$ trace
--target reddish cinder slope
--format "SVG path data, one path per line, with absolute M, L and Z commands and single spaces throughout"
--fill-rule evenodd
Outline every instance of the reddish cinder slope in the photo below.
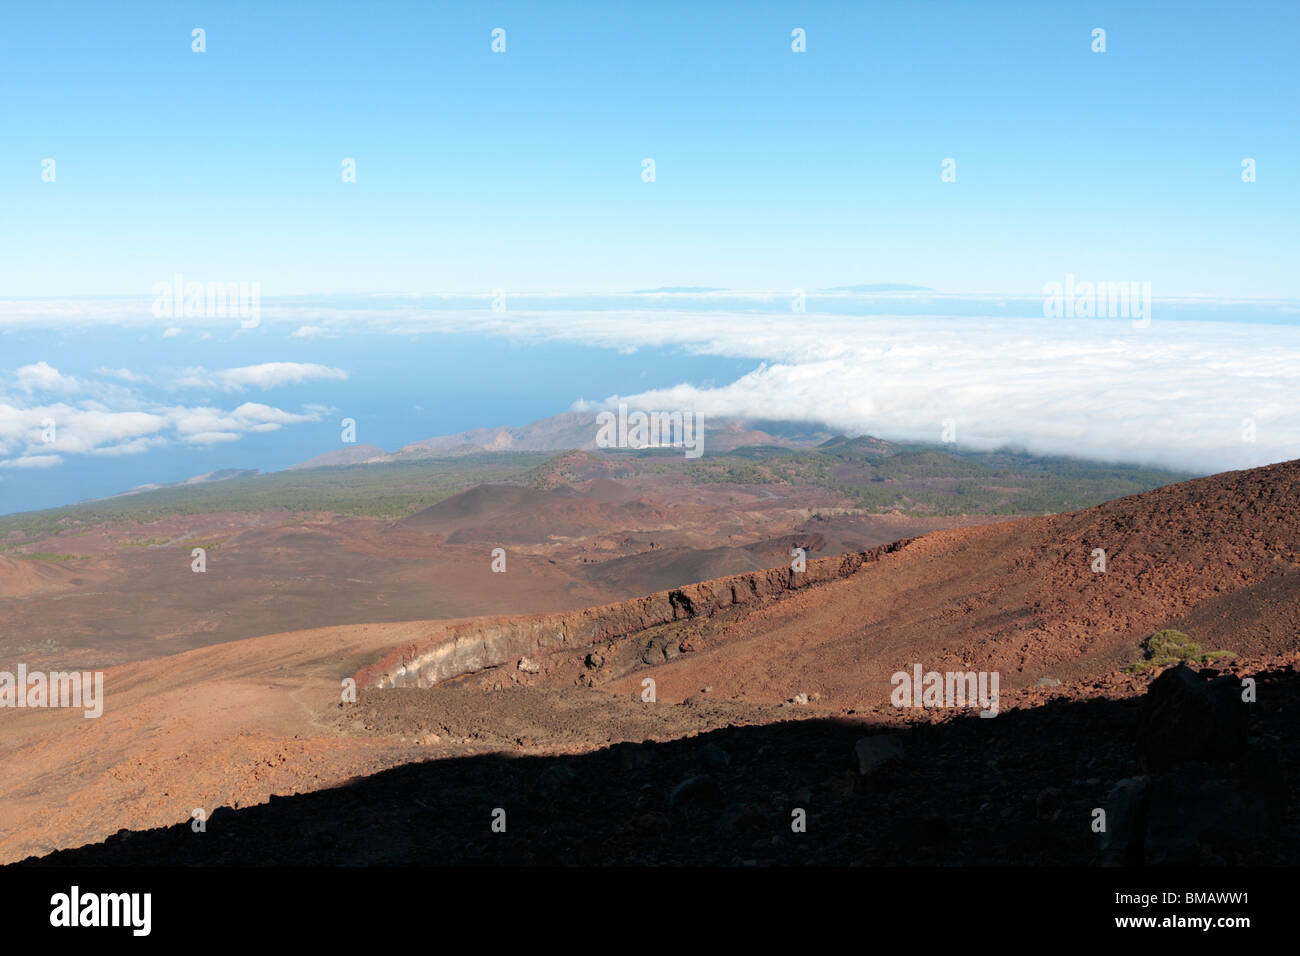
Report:
M 721 696 L 758 700 L 780 699 L 799 693 L 820 693 L 827 704 L 872 707 L 888 696 L 890 675 L 911 665 L 1000 671 L 1003 687 L 1022 687 L 1041 677 L 1083 677 L 1102 674 L 1140 659 L 1140 641 L 1153 630 L 1172 626 L 1187 631 L 1207 649 L 1249 654 L 1279 653 L 1300 647 L 1300 461 L 1185 482 L 1074 513 L 929 534 L 877 563 L 866 563 L 850 577 L 791 594 L 780 602 L 756 608 L 701 640 L 686 623 L 680 626 L 686 653 L 656 667 L 660 695 L 679 699 L 709 685 Z M 608 688 L 632 693 L 643 673 L 609 676 Z M 1100 549 L 1105 551 L 1105 571 L 1093 570 Z
M 0 556 L 0 597 L 26 597 L 71 587 L 74 573 L 62 566 L 43 561 L 17 560 Z
M 280 794 L 320 789 L 384 767 L 487 750 L 567 754 L 598 749 L 616 740 L 676 739 L 716 727 L 859 710 L 858 719 L 911 719 L 887 706 L 890 674 L 918 662 L 930 669 L 997 669 L 1006 710 L 1060 692 L 1077 699 L 1141 692 L 1144 679 L 1110 673 L 1139 657 L 1138 641 L 1158 626 L 1185 629 L 1207 648 L 1240 652 L 1242 673 L 1257 673 L 1268 654 L 1294 667 L 1300 608 L 1300 461 L 1174 485 L 1077 513 L 939 532 L 872 554 L 810 561 L 807 586 L 782 571 L 749 572 L 746 591 L 709 582 L 586 611 L 492 619 L 360 625 L 261 637 L 108 669 L 103 717 L 87 721 L 76 709 L 8 711 L 0 725 L 0 762 L 16 771 L 0 780 L 0 862 L 104 837 L 119 829 L 186 823 L 195 807 L 244 806 Z M 538 668 L 519 668 L 512 644 L 480 674 L 425 689 L 364 690 L 358 703 L 342 703 L 343 678 L 381 676 L 411 654 L 428 654 L 444 636 L 474 653 L 494 633 L 507 642 L 535 634 Z M 684 706 L 647 707 L 639 699 L 645 674 L 653 673 L 661 705 L 696 697 Z M 1076 753 L 1053 737 L 1051 750 L 1019 749 L 1034 766 L 1051 765 L 1050 752 Z M 810 695 L 806 708 L 769 706 L 800 692 Z M 1062 679 L 1061 688 L 1024 690 L 1042 675 Z M 1091 571 L 1095 548 L 1106 549 L 1107 571 Z M 1001 721 L 972 721 L 978 735 Z M 665 785 L 681 778 L 657 769 Z

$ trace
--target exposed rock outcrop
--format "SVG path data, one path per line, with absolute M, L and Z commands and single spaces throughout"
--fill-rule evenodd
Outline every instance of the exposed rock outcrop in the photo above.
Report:
M 915 539 L 908 538 L 861 552 L 808 561 L 806 572 L 778 568 L 735 575 L 663 591 L 644 597 L 579 611 L 501 619 L 487 618 L 451 625 L 432 634 L 427 641 L 395 649 L 380 660 L 358 671 L 354 677 L 360 687 L 430 686 L 454 677 L 522 658 L 536 658 L 554 650 L 583 648 L 670 622 L 711 615 L 732 606 L 758 604 L 810 586 L 849 577 L 866 565 L 904 548 Z

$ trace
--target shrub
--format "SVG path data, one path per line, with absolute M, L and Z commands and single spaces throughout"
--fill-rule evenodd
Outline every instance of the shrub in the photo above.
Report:
M 1199 664 L 1215 659 L 1234 656 L 1230 651 L 1203 651 L 1199 643 L 1195 642 L 1186 634 L 1175 629 L 1162 629 L 1151 634 L 1141 642 L 1145 660 L 1127 668 L 1128 672 L 1137 673 L 1156 667 L 1179 663 Z

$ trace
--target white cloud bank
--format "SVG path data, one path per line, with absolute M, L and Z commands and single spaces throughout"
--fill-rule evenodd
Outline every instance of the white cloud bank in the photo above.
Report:
M 212 371 L 200 367 L 186 369 L 176 378 L 174 385 L 181 387 L 216 388 L 229 392 L 254 387 L 264 390 L 289 385 L 296 385 L 315 380 L 334 381 L 344 381 L 349 377 L 345 371 L 317 364 L 305 363 L 276 362 Z
M 764 365 L 735 382 L 710 389 L 686 385 L 606 399 L 645 409 L 693 408 L 715 416 L 730 415 L 825 422 L 842 431 L 896 439 L 940 441 L 946 419 L 954 422 L 958 445 L 987 449 L 1013 445 L 1036 452 L 1209 471 L 1248 467 L 1300 457 L 1300 328 L 1192 322 L 1154 324 L 1137 330 L 1125 322 L 925 318 L 744 317 L 710 325 L 707 334 L 662 327 L 647 336 L 625 322 L 622 335 L 649 345 L 678 341 L 705 352 L 766 360 Z M 587 330 L 593 340 L 605 340 L 614 329 L 598 326 Z
M 311 405 L 298 414 L 264 404 L 246 402 L 232 409 L 149 403 L 120 386 L 72 379 L 43 361 L 17 369 L 11 378 L 18 391 L 8 396 L 0 392 L 0 468 L 47 468 L 61 463 L 67 455 L 117 456 L 142 453 L 174 442 L 198 446 L 238 440 L 244 434 L 274 431 L 288 425 L 320 421 L 326 409 Z M 229 382 L 233 390 L 245 384 L 290 383 L 320 376 L 309 369 L 284 369 L 279 366 L 255 366 L 216 373 L 216 380 Z M 50 400 L 34 393 L 84 393 L 80 401 Z M 132 373 L 120 370 L 108 370 L 118 378 L 130 378 Z
M 444 310 L 399 303 L 368 308 L 312 309 L 313 322 L 334 336 L 474 333 L 534 341 L 562 341 L 626 352 L 655 347 L 680 347 L 698 353 L 753 360 L 761 366 L 737 381 L 712 388 L 689 385 L 604 398 L 603 405 L 626 401 L 644 409 L 697 409 L 709 415 L 822 422 L 850 434 L 871 434 L 888 439 L 938 442 L 948 419 L 954 423 L 958 445 L 983 449 L 1011 446 L 1035 452 L 1210 472 L 1300 458 L 1300 325 L 1162 319 L 1158 299 L 1149 326 L 1137 327 L 1127 319 L 1062 319 L 927 315 L 859 315 L 770 311 L 588 310 L 565 308 L 526 311 Z M 299 318 L 273 306 L 263 311 L 284 324 Z
M 35 392 L 76 392 L 80 390 L 80 385 L 75 378 L 63 375 L 56 369 L 43 361 L 19 368 L 15 374 L 18 386 L 29 394 Z
M 1036 452 L 1211 472 L 1300 458 L 1300 326 L 1155 319 L 1146 329 L 1125 320 L 999 319 L 938 316 L 862 316 L 786 313 L 561 312 L 476 314 L 473 326 L 480 332 L 544 340 L 561 340 L 622 350 L 676 345 L 700 353 L 757 360 L 761 367 L 735 382 L 708 388 L 688 385 L 604 398 L 602 405 L 622 401 L 643 409 L 697 409 L 709 415 L 825 422 L 843 432 L 899 440 L 940 441 L 946 419 L 954 421 L 958 445 L 986 449 L 1009 446 Z M 392 332 L 465 331 L 465 314 L 409 315 L 382 323 Z
M 946 419 L 954 421 L 958 445 L 985 448 L 1009 445 L 1035 452 L 1160 465 L 1202 472 L 1255 466 L 1300 457 L 1300 325 L 1178 320 L 1171 300 L 1156 299 L 1149 328 L 1134 328 L 1128 320 L 979 317 L 963 305 L 966 315 L 856 315 L 793 311 L 775 295 L 755 296 L 751 309 L 739 310 L 733 294 L 721 308 L 579 308 L 566 303 L 524 310 L 508 299 L 506 312 L 492 312 L 488 296 L 472 308 L 392 296 L 351 303 L 263 303 L 261 333 L 296 342 L 315 337 L 356 338 L 362 348 L 368 335 L 417 336 L 433 333 L 479 334 L 526 341 L 560 341 L 622 351 L 673 346 L 704 354 L 751 360 L 760 368 L 737 381 L 708 388 L 685 384 L 650 392 L 605 397 L 644 408 L 695 408 L 708 414 L 817 421 L 849 433 L 870 433 L 887 439 L 939 441 Z M 36 322 L 148 324 L 148 317 L 116 307 L 0 302 L 0 326 Z M 193 373 L 204 386 L 228 391 L 270 386 L 280 372 Z M 1294 321 L 1294 303 L 1270 303 L 1280 322 Z M 236 430 L 212 427 L 194 435 L 223 435 Z M 926 303 L 943 312 L 942 296 L 929 296 Z M 1215 302 L 1231 318 L 1235 303 Z M 1242 302 L 1243 316 L 1258 305 Z M 282 368 L 292 362 L 249 369 Z

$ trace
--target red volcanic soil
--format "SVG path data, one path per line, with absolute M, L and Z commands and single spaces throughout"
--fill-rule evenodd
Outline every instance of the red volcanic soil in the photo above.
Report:
M 512 543 L 541 544 L 627 529 L 647 530 L 671 525 L 666 509 L 640 498 L 634 489 L 608 479 L 595 487 L 595 494 L 581 494 L 566 486 L 548 489 L 508 485 L 480 485 L 417 512 L 398 524 L 398 528 L 446 535 L 449 542 L 456 544 L 482 543 L 493 544 Z
M 1300 647 L 1300 462 L 1184 482 L 1079 512 L 930 534 L 846 579 L 801 593 L 727 625 L 716 637 L 658 669 L 659 693 L 680 699 L 706 683 L 730 697 L 768 699 L 815 692 L 842 706 L 868 706 L 887 694 L 889 676 L 916 663 L 939 670 L 951 668 L 1000 670 L 1004 686 L 1023 686 L 1042 677 L 1079 677 L 1101 673 L 1140 660 L 1139 641 L 1157 628 L 1172 627 L 1188 632 L 1206 649 L 1248 654 L 1282 653 Z M 632 675 L 613 681 L 611 689 L 630 693 L 639 678 Z M 1106 551 L 1106 571 L 1092 571 L 1094 548 Z
M 790 559 L 762 542 L 787 533 L 828 500 L 824 492 L 689 485 L 675 475 L 622 481 L 599 474 L 581 490 L 562 484 L 550 489 L 498 484 L 475 487 L 396 522 L 319 513 L 218 513 L 112 524 L 55 535 L 27 547 L 31 551 L 64 556 L 65 560 L 0 559 L 0 665 L 98 667 L 247 637 L 335 625 L 497 614 L 543 613 L 604 603 L 742 568 L 783 565 Z M 846 514 L 818 523 L 832 541 L 829 552 L 855 549 L 863 539 L 888 540 L 941 525 Z M 644 579 L 632 563 L 595 576 L 597 566 L 640 554 L 648 556 Z M 207 549 L 207 571 L 193 573 L 191 551 L 197 545 Z M 507 551 L 507 573 L 492 572 L 492 551 L 499 546 Z M 719 562 L 710 556 L 721 547 L 733 557 Z
M 401 533 L 382 520 L 326 516 L 301 522 L 240 529 L 203 538 L 188 532 L 161 546 L 123 547 L 113 553 L 57 562 L 22 560 L 0 564 L 0 614 L 7 625 L 0 637 L 0 662 L 89 667 L 151 657 L 245 637 L 334 624 L 410 620 L 499 612 L 506 607 L 518 613 L 577 607 L 612 597 L 544 557 L 515 556 L 506 575 L 491 573 L 491 548 L 457 546 L 432 535 Z M 194 573 L 190 549 L 201 545 L 207 550 L 205 572 Z
M 975 717 L 888 727 L 856 716 L 747 712 L 703 698 L 679 704 L 646 705 L 601 694 L 506 692 L 476 698 L 499 715 L 497 722 L 469 718 L 466 705 L 443 689 L 387 691 L 340 710 L 339 720 L 357 734 L 387 736 L 420 727 L 428 740 L 469 727 L 483 728 L 487 750 L 443 752 L 337 787 L 218 810 L 197 837 L 185 821 L 145 832 L 122 832 L 98 844 L 47 855 L 45 865 L 378 865 L 445 864 L 654 865 L 1064 865 L 1166 863 L 1218 866 L 1295 864 L 1300 857 L 1300 823 L 1285 797 L 1300 775 L 1293 711 L 1300 706 L 1300 654 L 1286 661 L 1251 663 L 1262 697 L 1251 709 L 1249 756 L 1229 769 L 1204 765 L 1141 777 L 1134 744 L 1149 699 L 1107 684 L 1062 686 L 1051 699 L 1027 699 L 992 721 Z M 1115 857 L 1090 826 L 1103 806 L 1112 831 L 1141 832 L 1136 842 L 1117 837 L 1117 845 L 1138 858 Z M 896 757 L 864 774 L 858 750 L 884 738 Z M 1112 796 L 1119 781 L 1145 788 L 1147 808 L 1129 812 Z M 494 834 L 490 823 L 504 811 L 508 829 Z M 546 742 L 546 751 L 526 749 L 537 738 Z
M 611 503 L 622 503 L 632 500 L 638 496 L 636 490 L 627 484 L 607 477 L 601 477 L 591 481 L 584 492 L 584 496 L 593 501 Z
M 22 598 L 45 594 L 74 587 L 75 572 L 56 563 L 44 561 L 16 560 L 0 556 L 0 598 Z
M 1087 815 L 1119 776 L 1137 773 L 1127 729 L 1154 674 L 1128 675 L 1121 668 L 1141 659 L 1140 640 L 1157 628 L 1178 627 L 1209 649 L 1235 653 L 1214 666 L 1238 676 L 1275 673 L 1258 739 L 1275 748 L 1294 786 L 1295 670 L 1300 649 L 1300 461 L 1186 482 L 1073 513 L 937 531 L 809 585 L 782 586 L 784 570 L 754 600 L 709 603 L 712 584 L 670 590 L 666 623 L 595 634 L 593 645 L 552 640 L 540 617 L 536 658 L 477 665 L 437 687 L 363 690 L 357 703 L 340 702 L 340 681 L 407 647 L 437 647 L 450 622 L 362 625 L 260 637 L 109 670 L 105 714 L 97 721 L 64 711 L 0 712 L 0 761 L 25 770 L 0 784 L 0 858 L 9 860 L 108 836 L 118 829 L 183 824 L 193 807 L 239 806 L 334 785 L 359 774 L 425 760 L 388 789 L 350 789 L 320 805 L 324 814 L 369 803 L 391 824 L 410 809 L 410 786 L 419 782 L 434 819 L 476 820 L 486 801 L 541 786 L 542 798 L 519 798 L 544 821 L 552 794 L 538 763 L 479 759 L 491 753 L 580 760 L 573 820 L 590 827 L 604 805 L 619 807 L 599 834 L 632 855 L 683 860 L 712 833 L 729 798 L 760 807 L 738 832 L 771 832 L 773 807 L 786 815 L 796 792 L 809 791 L 841 823 L 820 860 L 899 863 L 891 845 L 942 863 L 935 847 L 962 844 L 965 863 L 989 852 L 1009 860 L 1087 862 Z M 286 570 L 305 555 L 336 554 L 332 575 L 377 576 L 370 590 L 414 588 L 419 575 L 390 580 L 375 554 L 443 546 L 444 525 L 366 530 L 365 522 L 342 520 L 235 535 L 232 548 L 302 605 L 339 582 L 329 577 L 296 591 Z M 998 671 L 1003 715 L 928 735 L 949 713 L 898 711 L 888 704 L 891 674 L 919 663 L 927 670 Z M 810 533 L 810 514 L 777 501 L 764 513 L 751 495 L 713 520 L 752 532 L 736 549 L 757 560 L 783 535 Z M 664 802 L 698 757 L 691 735 L 716 732 L 738 762 L 717 768 L 708 817 L 681 817 Z M 598 854 L 600 840 L 559 840 L 514 859 L 415 814 L 405 832 L 430 831 L 426 853 L 454 844 L 449 859 L 545 862 L 564 858 L 566 844 Z M 852 741 L 883 726 L 908 728 L 909 751 L 927 756 L 862 786 L 849 763 Z M 471 519 L 502 520 L 526 498 L 538 510 L 615 505 L 561 490 L 547 499 L 528 491 L 481 494 L 451 506 Z M 381 831 L 358 838 L 331 816 L 328 831 L 310 830 L 321 860 L 387 860 Z M 953 833 L 955 810 L 1018 824 L 1014 846 Z M 552 543 L 550 555 L 626 557 L 609 531 L 574 543 Z M 765 852 L 734 841 L 704 854 L 720 863 L 787 856 L 771 839 Z M 642 740 L 676 741 L 656 775 L 652 757 L 603 748 Z M 464 588 L 492 587 L 485 554 L 469 548 L 439 566 L 476 560 L 483 583 L 466 571 Z M 461 622 L 458 641 L 481 630 L 484 661 L 501 619 Z M 681 526 L 649 531 L 669 550 L 694 518 L 663 508 Z M 805 716 L 851 723 L 843 732 L 806 725 Z M 655 704 L 640 700 L 646 676 L 656 682 Z M 840 526 L 823 522 L 828 554 Z M 222 854 L 203 845 L 193 850 L 209 863 Z M 598 589 L 594 572 L 570 588 Z M 1105 550 L 1106 570 L 1093 571 L 1095 550 Z M 179 850 L 167 842 L 155 848 L 166 860 Z M 122 606 L 149 613 L 137 594 Z M 717 555 L 683 557 L 706 568 Z M 675 843 L 648 851 L 661 832 Z M 1079 705 L 1065 711 L 1050 702 L 1056 696 Z

